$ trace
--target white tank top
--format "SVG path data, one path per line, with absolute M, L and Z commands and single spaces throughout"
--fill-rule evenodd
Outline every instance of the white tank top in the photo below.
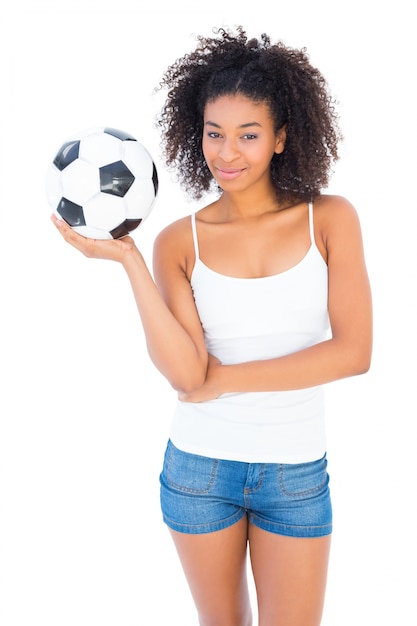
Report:
M 200 260 L 195 215 L 191 216 L 196 259 L 191 281 L 195 302 L 202 324 L 208 351 L 225 364 L 230 364 L 278 357 L 306 348 L 327 338 L 329 331 L 328 304 L 328 269 L 314 241 L 313 207 L 309 204 L 310 248 L 303 259 L 290 269 L 276 275 L 258 278 L 237 278 L 223 275 L 212 270 Z M 322 457 L 326 451 L 323 390 L 321 386 L 292 391 L 228 393 L 208 402 L 196 403 L 178 402 L 173 418 L 170 437 L 175 446 L 187 452 L 217 458 L 248 462 L 296 463 L 312 461 Z

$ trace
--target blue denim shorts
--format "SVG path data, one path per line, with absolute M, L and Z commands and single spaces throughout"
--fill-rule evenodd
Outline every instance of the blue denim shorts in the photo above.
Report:
M 177 448 L 169 441 L 166 449 L 163 468 L 160 478 L 161 488 L 161 505 L 164 522 L 172 529 L 183 533 L 196 534 L 208 533 L 227 528 L 246 515 L 249 522 L 267 531 L 282 535 L 297 537 L 319 537 L 332 533 L 332 512 L 326 456 L 316 461 L 297 464 L 255 463 L 221 460 L 183 452 Z

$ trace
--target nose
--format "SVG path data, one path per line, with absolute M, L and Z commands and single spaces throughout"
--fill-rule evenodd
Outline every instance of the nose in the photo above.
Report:
M 219 155 L 225 163 L 229 163 L 235 159 L 239 154 L 237 147 L 234 141 L 230 139 L 225 139 L 222 143 Z

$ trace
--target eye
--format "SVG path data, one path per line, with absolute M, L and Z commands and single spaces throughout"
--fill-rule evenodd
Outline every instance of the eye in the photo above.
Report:
M 243 139 L 248 140 L 252 140 L 257 139 L 258 136 L 255 134 L 250 133 L 243 135 Z
M 208 137 L 214 139 L 221 137 L 220 133 L 213 131 L 211 131 L 207 133 L 207 135 Z

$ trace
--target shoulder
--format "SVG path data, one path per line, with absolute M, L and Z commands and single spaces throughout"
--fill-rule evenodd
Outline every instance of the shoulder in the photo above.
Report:
M 171 223 L 160 231 L 155 240 L 155 245 L 169 245 L 176 242 L 191 232 L 191 216 L 186 216 Z
M 153 255 L 154 261 L 154 270 L 158 266 L 164 268 L 164 271 L 168 271 L 170 267 L 178 269 L 189 275 L 189 267 L 193 265 L 194 259 L 194 249 L 192 235 L 191 216 L 186 216 L 173 222 L 164 228 L 156 237 L 154 243 Z
M 316 230 L 324 239 L 333 233 L 340 232 L 347 228 L 359 228 L 359 219 L 357 211 L 351 202 L 342 196 L 325 194 L 318 197 L 314 203 L 314 221 Z
M 336 260 L 340 260 L 344 263 L 347 258 L 351 259 L 363 257 L 363 247 L 361 227 L 358 214 L 352 203 L 342 196 L 327 195 L 323 195 L 316 200 L 314 206 L 315 230 L 316 236 L 325 250 L 326 257 L 328 264 Z
M 194 245 L 193 240 L 191 215 L 188 215 L 173 222 L 164 228 L 157 236 L 154 243 L 154 253 L 158 254 L 170 251 L 175 254 L 181 254 L 194 258 Z M 210 217 L 214 203 L 200 209 L 196 213 L 196 220 L 212 222 L 214 220 Z
M 343 196 L 323 194 L 318 197 L 314 202 L 314 227 L 316 243 L 323 257 L 327 263 L 335 256 L 336 252 L 340 254 L 346 253 L 350 250 L 359 250 L 362 244 L 362 240 L 361 229 L 358 214 L 352 203 Z
M 347 217 L 356 215 L 356 211 L 352 203 L 343 196 L 326 194 L 321 194 L 314 202 L 314 210 L 318 217 L 322 219 L 330 219 L 330 220 L 345 216 Z

